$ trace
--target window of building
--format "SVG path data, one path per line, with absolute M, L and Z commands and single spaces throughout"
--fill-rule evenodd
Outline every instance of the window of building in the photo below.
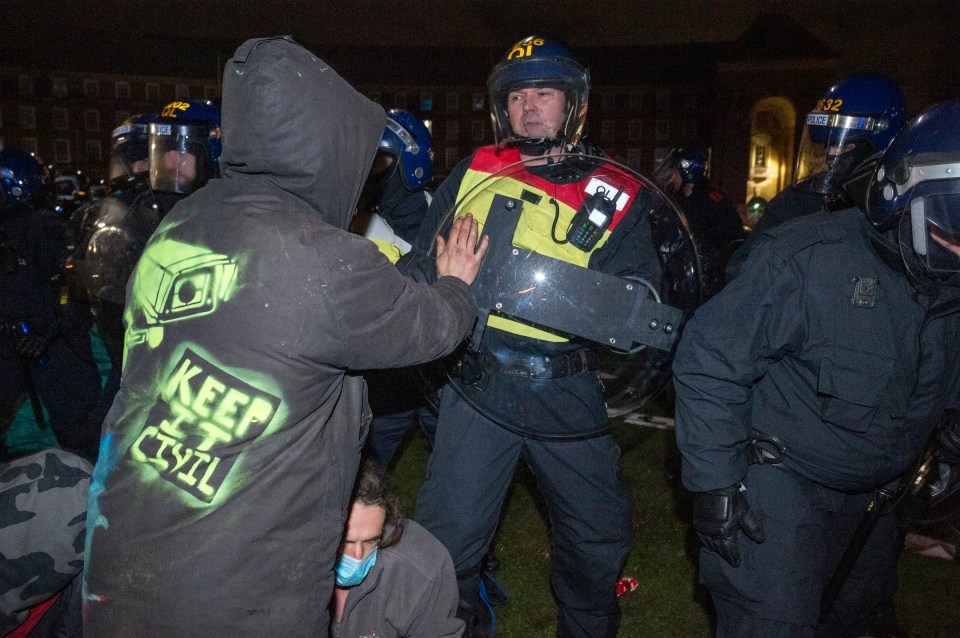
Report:
M 99 82 L 94 79 L 85 79 L 83 83 L 83 90 L 85 98 L 94 99 L 99 99 L 100 92 L 99 91 Z
M 606 142 L 611 142 L 615 140 L 616 132 L 616 121 L 612 119 L 604 119 L 601 124 L 601 139 Z
M 53 96 L 57 98 L 64 98 L 68 97 L 69 91 L 67 78 L 53 78 L 51 82 L 51 91 Z
M 655 141 L 659 142 L 663 142 L 668 140 L 670 136 L 670 121 L 661 119 L 656 121 L 655 130 Z
M 455 142 L 459 140 L 459 122 L 456 120 L 450 120 L 446 123 L 445 132 L 445 140 L 448 142 Z
M 36 154 L 38 151 L 38 145 L 37 138 L 33 137 L 25 137 L 21 138 L 20 149 L 28 153 Z
M 36 129 L 36 112 L 34 107 L 30 106 L 19 106 L 19 114 L 20 128 L 25 129 Z
M 87 132 L 95 132 L 100 130 L 100 112 L 96 109 L 84 109 L 84 127 Z
M 145 86 L 145 94 L 146 100 L 152 102 L 156 103 L 160 101 L 160 96 L 159 85 L 156 83 L 147 83 Z
M 755 147 L 755 157 L 754 166 L 758 168 L 765 168 L 767 165 L 767 145 L 757 144 Z
M 460 98 L 459 93 L 453 92 L 448 92 L 446 95 L 446 108 L 447 112 L 454 113 L 459 111 Z
M 471 110 L 474 112 L 483 112 L 485 109 L 485 97 L 483 93 L 473 93 L 471 100 Z
M 614 111 L 616 107 L 616 94 L 613 92 L 603 92 L 601 95 L 601 111 L 609 113 Z
M 638 141 L 641 139 L 642 127 L 642 120 L 638 118 L 633 118 L 628 121 L 628 140 L 633 141 Z
M 406 109 L 408 101 L 408 96 L 407 92 L 397 92 L 394 96 L 394 108 Z
M 672 149 L 668 147 L 658 147 L 654 149 L 654 166 L 660 166 L 668 156 Z
M 98 163 L 102 162 L 102 148 L 100 140 L 87 140 L 85 145 L 86 161 L 92 163 Z
M 628 108 L 630 112 L 639 112 L 642 107 L 642 93 L 639 91 L 630 91 L 628 98 Z
M 431 112 L 433 109 L 433 93 L 421 93 L 420 98 L 420 110 L 427 112 Z
M 129 82 L 125 81 L 116 81 L 115 84 L 115 99 L 129 99 L 130 95 L 130 87 Z
M 34 78 L 31 76 L 19 76 L 19 94 L 23 97 L 33 97 L 35 94 L 35 87 Z
M 452 170 L 456 165 L 459 160 L 459 152 L 457 147 L 447 147 L 444 152 L 444 165 L 447 170 Z
M 60 138 L 54 140 L 54 160 L 56 163 L 67 164 L 71 163 L 71 157 L 70 140 Z
M 484 120 L 473 120 L 471 123 L 471 137 L 472 141 L 477 142 L 483 142 L 485 133 Z
M 175 85 L 175 99 L 180 100 L 190 100 L 190 90 L 188 84 L 179 84 L 179 83 Z
M 54 107 L 52 110 L 52 125 L 55 130 L 67 130 L 69 127 L 68 110 L 65 108 Z
M 215 100 L 219 98 L 220 93 L 218 87 L 211 85 L 204 85 L 204 98 L 210 100 Z

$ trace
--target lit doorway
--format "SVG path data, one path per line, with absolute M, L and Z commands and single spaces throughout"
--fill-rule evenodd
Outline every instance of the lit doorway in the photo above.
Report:
M 746 192 L 746 202 L 759 197 L 767 202 L 791 182 L 794 169 L 794 147 L 796 119 L 796 109 L 788 99 L 780 97 L 770 97 L 758 101 L 751 110 L 751 129 L 750 162 Z

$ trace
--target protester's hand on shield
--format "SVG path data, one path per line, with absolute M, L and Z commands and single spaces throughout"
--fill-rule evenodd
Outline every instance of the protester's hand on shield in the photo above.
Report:
M 447 276 L 454 276 L 469 284 L 473 282 L 479 270 L 480 264 L 489 244 L 489 238 L 485 236 L 477 246 L 477 239 L 479 234 L 478 223 L 469 213 L 454 220 L 445 240 L 439 233 L 436 239 L 437 247 L 436 269 L 438 277 Z

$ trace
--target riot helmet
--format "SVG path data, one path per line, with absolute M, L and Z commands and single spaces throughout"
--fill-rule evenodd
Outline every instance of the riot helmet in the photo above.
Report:
M 868 189 L 866 210 L 868 219 L 877 230 L 886 231 L 899 225 L 898 241 L 901 254 L 909 271 L 916 275 L 915 265 L 920 264 L 926 273 L 941 281 L 946 277 L 960 271 L 960 100 L 952 100 L 928 108 L 916 117 L 895 137 L 880 160 Z
M 388 120 L 379 144 L 378 153 L 392 157 L 394 161 L 395 169 L 399 174 L 405 188 L 410 191 L 415 191 L 429 184 L 432 177 L 432 161 L 433 157 L 432 138 L 430 132 L 420 119 L 408 111 L 400 109 L 392 109 L 387 113 Z
M 20 203 L 29 203 L 47 194 L 48 182 L 46 170 L 33 154 L 21 151 L 0 151 L 0 207 Z
M 157 120 L 158 115 L 155 113 L 136 114 L 121 123 L 112 133 L 112 146 L 109 171 L 109 180 L 111 188 L 118 190 L 124 188 L 131 179 L 146 178 L 149 172 L 149 124 Z
M 905 109 L 904 98 L 895 84 L 885 76 L 871 73 L 858 73 L 841 80 L 828 89 L 807 116 L 800 144 L 793 185 L 824 195 L 838 195 L 844 181 L 858 165 L 885 149 L 905 123 Z
M 703 152 L 696 148 L 688 147 L 686 148 L 674 148 L 658 166 L 655 170 L 655 178 L 660 186 L 672 192 L 676 192 L 687 184 L 700 184 L 706 180 L 707 159 Z
M 530 36 L 520 41 L 505 53 L 488 77 L 488 87 L 492 124 L 497 144 L 516 144 L 525 155 L 543 155 L 551 148 L 563 144 L 572 147 L 578 144 L 582 135 L 587 111 L 590 84 L 588 70 L 577 61 L 569 49 L 557 41 L 537 36 Z M 562 90 L 566 99 L 565 113 L 558 130 L 548 136 L 532 137 L 521 136 L 511 127 L 508 109 L 508 97 L 511 92 L 530 88 L 550 88 Z
M 157 120 L 149 124 L 150 162 L 150 185 L 154 191 L 186 195 L 203 186 L 209 179 L 219 176 L 219 160 L 221 149 L 219 108 L 209 100 L 174 101 L 165 107 Z

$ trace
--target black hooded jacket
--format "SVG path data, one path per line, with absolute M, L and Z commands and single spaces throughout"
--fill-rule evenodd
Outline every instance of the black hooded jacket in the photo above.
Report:
M 91 490 L 85 592 L 86 629 L 92 636 L 325 636 L 334 564 L 369 416 L 364 379 L 351 371 L 418 364 L 451 352 L 471 328 L 476 311 L 467 286 L 457 278 L 443 277 L 430 287 L 407 280 L 365 239 L 346 232 L 386 120 L 383 110 L 355 91 L 331 67 L 286 37 L 246 41 L 224 70 L 222 175 L 179 203 L 162 222 L 145 249 L 127 289 L 125 351 L 121 389 L 105 422 L 100 458 Z

